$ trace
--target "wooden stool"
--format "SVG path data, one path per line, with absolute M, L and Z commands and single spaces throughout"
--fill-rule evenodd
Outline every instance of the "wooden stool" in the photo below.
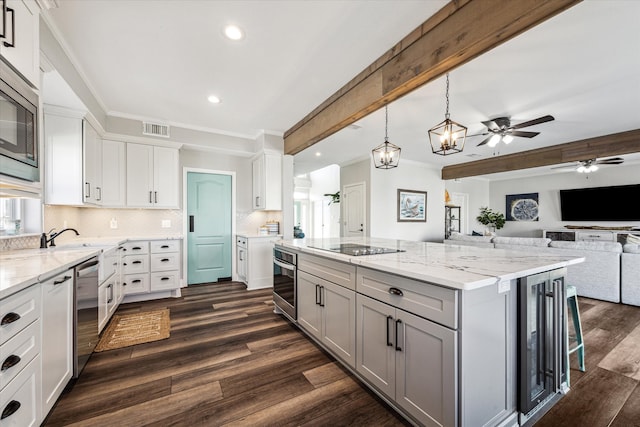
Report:
M 567 307 L 572 319 L 575 332 L 575 336 L 569 337 L 568 318 L 567 319 L 567 352 L 566 356 L 567 366 L 567 382 L 570 386 L 569 371 L 569 355 L 574 352 L 578 352 L 579 371 L 585 372 L 585 368 L 584 345 L 579 311 L 578 307 L 576 286 L 568 285 L 566 287 Z M 571 348 L 570 344 L 576 343 L 575 347 Z

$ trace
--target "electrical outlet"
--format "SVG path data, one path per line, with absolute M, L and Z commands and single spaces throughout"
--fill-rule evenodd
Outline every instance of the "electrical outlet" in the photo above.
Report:
M 68 228 L 67 223 L 67 222 L 65 219 L 63 222 L 63 229 Z
M 113 229 L 117 229 L 118 227 L 118 223 L 116 219 L 114 218 L 113 217 L 110 221 L 110 228 Z
M 162 228 L 171 228 L 171 220 L 162 220 L 161 225 Z

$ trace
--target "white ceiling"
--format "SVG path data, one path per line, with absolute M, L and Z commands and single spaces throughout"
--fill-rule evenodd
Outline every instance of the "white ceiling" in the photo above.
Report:
M 151 119 L 212 132 L 253 138 L 261 131 L 283 133 L 445 4 L 446 0 L 250 1 L 124 0 L 59 0 L 59 8 L 48 11 L 50 21 L 106 112 L 116 116 Z M 484 137 L 468 138 L 464 153 L 443 157 L 430 153 L 427 130 L 444 119 L 445 101 L 444 76 L 389 105 L 389 140 L 402 147 L 402 160 L 425 162 L 438 167 L 640 128 L 640 2 L 633 0 L 587 0 L 450 73 L 450 117 L 468 127 L 470 134 L 483 132 L 481 121 L 501 116 L 511 116 L 513 124 L 550 114 L 557 120 L 522 130 L 542 132 L 533 139 L 517 138 L 508 146 L 475 147 Z M 308 172 L 332 163 L 344 164 L 370 155 L 370 150 L 384 141 L 384 108 L 358 121 L 359 130 L 345 129 L 295 156 L 296 173 Z M 226 41 L 220 33 L 226 23 L 236 23 L 246 31 L 246 38 L 239 42 Z M 210 104 L 206 98 L 214 93 L 224 100 L 220 105 Z M 637 156 L 625 155 L 627 162 L 636 162 Z

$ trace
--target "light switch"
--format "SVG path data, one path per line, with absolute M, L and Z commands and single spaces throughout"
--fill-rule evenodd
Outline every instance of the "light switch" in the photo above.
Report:
M 118 227 L 118 223 L 116 219 L 114 218 L 113 217 L 110 221 L 110 228 L 113 229 L 117 229 Z
M 171 220 L 162 220 L 161 225 L 162 228 L 171 228 Z

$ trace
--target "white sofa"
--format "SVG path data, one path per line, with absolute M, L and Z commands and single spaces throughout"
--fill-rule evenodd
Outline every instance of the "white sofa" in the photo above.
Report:
M 450 235 L 449 239 L 444 240 L 444 243 L 449 244 L 472 246 L 479 247 L 492 248 L 495 246 L 492 242 L 493 236 L 476 236 L 463 234 L 455 232 Z
M 491 239 L 491 245 L 486 246 L 486 239 L 479 239 L 486 236 L 458 236 L 452 235 L 450 239 L 443 241 L 447 244 L 457 244 L 488 247 L 492 246 L 497 249 L 522 250 L 532 253 L 544 253 L 567 254 L 584 257 L 586 261 L 567 267 L 567 283 L 576 287 L 578 295 L 590 298 L 619 303 L 621 299 L 622 276 L 626 276 L 627 284 L 627 304 L 634 304 L 629 301 L 636 301 L 635 305 L 640 305 L 640 253 L 628 253 L 629 262 L 626 268 L 627 273 L 621 273 L 622 244 L 616 242 L 574 241 L 552 241 L 546 238 L 504 237 L 496 236 Z
M 623 252 L 621 256 L 621 301 L 625 304 L 640 306 L 640 244 L 626 243 L 623 248 Z

